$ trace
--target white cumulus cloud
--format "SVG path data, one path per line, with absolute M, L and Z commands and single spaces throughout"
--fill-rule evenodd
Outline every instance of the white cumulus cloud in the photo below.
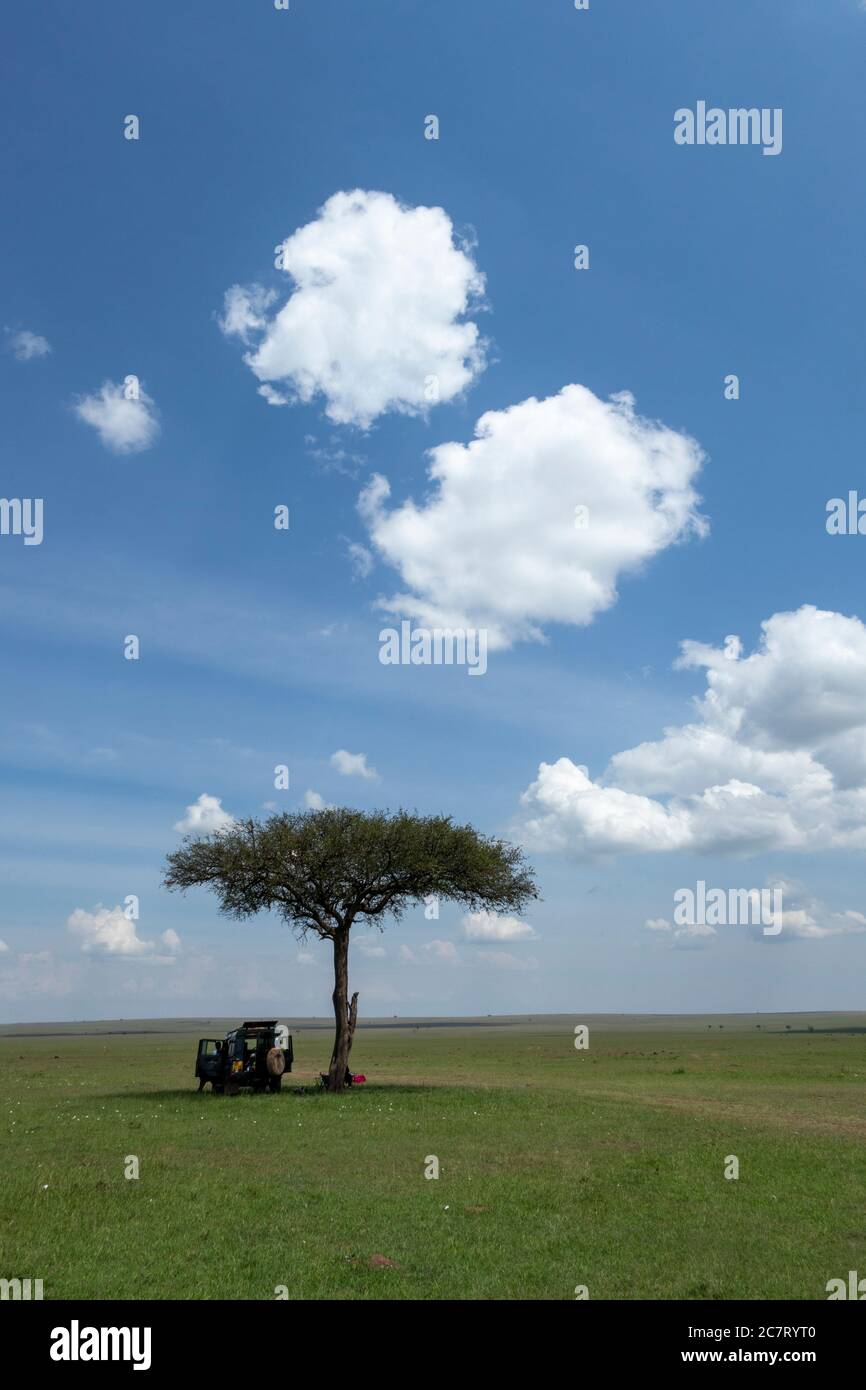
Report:
M 555 396 L 483 414 L 470 444 L 446 443 L 430 450 L 431 495 L 421 504 L 411 499 L 389 510 L 390 484 L 377 473 L 361 494 L 358 506 L 376 550 L 399 571 L 406 589 L 379 603 L 386 611 L 412 617 L 429 626 L 487 628 L 490 647 L 505 647 L 520 639 L 541 639 L 543 623 L 587 624 L 616 602 L 618 581 L 673 543 L 707 530 L 693 485 L 704 455 L 692 438 L 636 415 L 633 398 L 625 391 L 604 402 L 582 385 L 568 385 Z
M 127 397 L 125 385 L 106 381 L 98 391 L 80 398 L 73 407 L 79 418 L 96 429 L 104 446 L 113 452 L 124 454 L 139 452 L 151 446 L 159 435 L 159 423 L 154 402 L 142 387 L 137 387 L 137 396 Z
M 367 765 L 366 754 L 362 753 L 354 754 L 342 749 L 332 754 L 330 760 L 331 764 L 341 775 L 350 776 L 355 775 L 367 780 L 375 780 L 379 778 L 378 772 Z
M 784 944 L 793 940 L 817 941 L 833 937 L 863 934 L 866 930 L 866 915 L 854 908 L 836 912 L 830 909 L 801 883 L 777 877 L 769 881 L 769 887 L 781 894 L 782 909 L 779 915 L 782 929 L 779 934 L 766 935 L 760 926 L 750 926 L 750 933 L 756 941 L 772 945 Z
M 855 909 L 836 911 L 830 909 L 801 883 L 779 877 L 772 877 L 767 880 L 764 892 L 781 895 L 772 899 L 773 903 L 779 902 L 782 906 L 776 915 L 774 906 L 773 927 L 779 926 L 782 930 L 766 933 L 766 921 L 748 921 L 743 928 L 754 941 L 769 946 L 779 946 L 795 941 L 819 941 L 838 936 L 863 935 L 866 931 L 866 915 Z M 644 927 L 664 938 L 677 950 L 708 945 L 717 934 L 714 928 L 705 924 L 674 925 L 668 919 L 648 919 Z
M 206 834 L 226 828 L 234 823 L 234 818 L 223 809 L 220 799 L 203 792 L 195 802 L 187 807 L 185 817 L 174 825 L 174 829 L 182 833 Z
M 478 944 L 493 942 L 498 943 L 534 939 L 537 934 L 531 926 L 512 916 L 503 916 L 486 910 L 465 915 L 462 920 L 462 925 L 466 938 Z
M 484 282 L 468 247 L 457 239 L 451 220 L 441 207 L 405 207 L 391 194 L 358 190 L 333 194 L 312 221 L 294 232 L 279 248 L 281 265 L 295 285 L 287 301 L 272 314 L 275 293 L 258 286 L 232 286 L 226 295 L 221 328 L 248 346 L 244 359 L 260 383 L 260 392 L 270 404 L 281 405 L 323 397 L 327 416 L 334 422 L 365 428 L 387 411 L 423 416 L 435 401 L 449 401 L 464 391 L 485 367 L 485 350 L 477 325 L 464 317 L 483 296 Z
M 128 917 L 119 905 L 109 910 L 98 904 L 92 913 L 78 907 L 71 913 L 67 921 L 68 930 L 79 938 L 83 952 L 109 956 L 139 957 L 153 964 L 171 964 L 181 948 L 180 936 L 172 929 L 167 929 L 159 939 L 160 951 L 156 943 L 138 937 L 136 922 Z
M 729 637 L 719 649 L 690 641 L 682 643 L 678 666 L 706 671 L 706 691 L 694 701 L 694 721 L 666 729 L 662 738 L 616 754 L 598 781 L 567 757 L 540 766 L 537 778 L 523 795 L 522 835 L 528 845 L 587 856 L 625 852 L 695 851 L 746 854 L 768 850 L 866 849 L 866 628 L 859 619 L 807 606 L 766 619 L 756 651 L 744 658 L 739 638 Z

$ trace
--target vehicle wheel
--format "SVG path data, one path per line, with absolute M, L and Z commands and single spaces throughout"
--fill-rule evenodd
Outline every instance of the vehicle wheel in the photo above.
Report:
M 266 1064 L 269 1075 L 273 1078 L 281 1078 L 285 1070 L 286 1064 L 285 1054 L 282 1048 L 277 1047 L 273 1047 L 267 1052 Z
M 281 1089 L 281 1085 L 282 1077 L 277 1077 L 275 1078 L 271 1078 L 268 1083 L 268 1089 L 272 1094 L 279 1093 Z
M 223 1095 L 223 1086 L 212 1082 L 212 1094 L 219 1095 Z
M 238 1087 L 235 1085 L 230 1083 L 226 1083 L 224 1089 L 224 1094 L 228 1097 L 233 1097 L 238 1095 Z

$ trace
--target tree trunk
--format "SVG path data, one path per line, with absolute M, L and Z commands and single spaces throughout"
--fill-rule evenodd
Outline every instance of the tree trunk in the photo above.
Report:
M 358 993 L 353 994 L 350 1003 L 348 996 L 348 972 L 349 932 L 348 927 L 336 930 L 334 937 L 334 960 L 335 984 L 332 997 L 335 1017 L 335 1040 L 329 1070 L 328 1090 L 338 1093 L 344 1089 L 349 1057 L 356 1023 Z

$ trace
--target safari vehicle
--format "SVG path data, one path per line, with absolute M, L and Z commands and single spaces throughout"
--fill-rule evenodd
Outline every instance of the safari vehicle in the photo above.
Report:
M 209 1081 L 214 1094 L 233 1095 L 243 1086 L 258 1092 L 280 1090 L 283 1073 L 292 1071 L 293 1043 L 287 1025 L 275 1020 L 264 1021 L 248 1021 L 228 1033 L 224 1039 L 199 1039 L 195 1072 L 201 1092 Z

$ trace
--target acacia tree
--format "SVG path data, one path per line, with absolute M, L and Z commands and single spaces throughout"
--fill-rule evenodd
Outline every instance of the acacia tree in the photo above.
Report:
M 539 894 L 531 871 L 517 846 L 483 835 L 468 825 L 454 825 L 450 817 L 331 809 L 274 815 L 262 822 L 250 818 L 199 838 L 188 836 L 181 847 L 167 858 L 164 887 L 183 890 L 204 885 L 216 892 L 222 914 L 241 920 L 273 909 L 303 939 L 312 933 L 333 943 L 335 1038 L 329 1070 L 329 1090 L 342 1091 L 357 1018 L 357 992 L 348 998 L 349 931 L 357 920 L 381 927 L 386 916 L 399 920 L 409 906 L 433 896 L 475 909 L 517 911 Z

